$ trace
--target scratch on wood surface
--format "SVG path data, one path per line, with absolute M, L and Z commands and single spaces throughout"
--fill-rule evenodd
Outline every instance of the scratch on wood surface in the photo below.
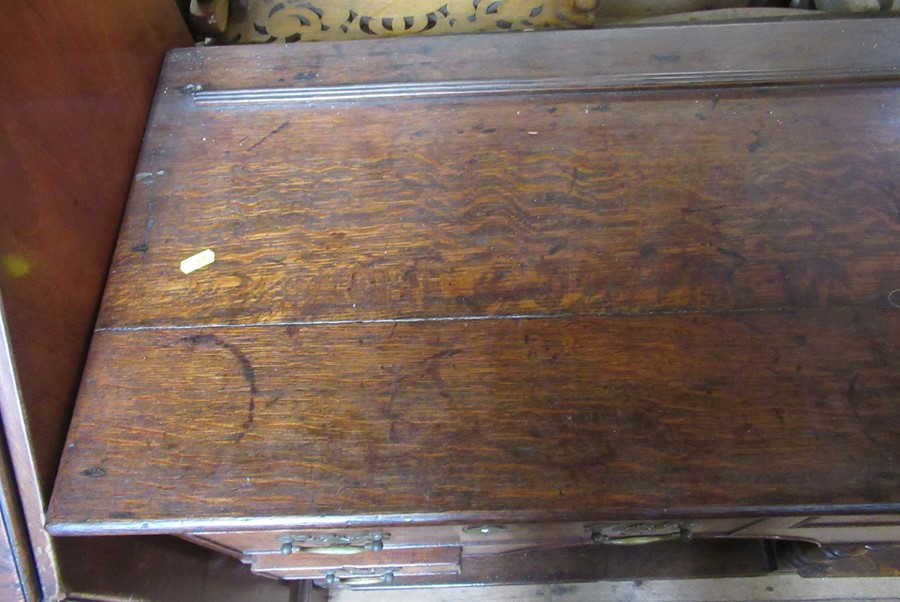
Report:
M 264 142 L 273 136 L 276 135 L 282 131 L 289 125 L 290 121 L 285 121 L 277 127 L 264 136 L 258 141 L 246 149 L 249 151 L 253 150 L 259 146 Z
M 427 362 L 433 360 L 448 358 L 463 353 L 463 349 L 456 348 L 454 349 L 447 349 L 436 353 L 426 358 L 423 362 Z
M 748 260 L 744 256 L 737 252 L 727 248 L 723 247 L 716 247 L 716 251 L 721 254 L 738 261 L 741 263 L 744 263 Z
M 153 201 L 152 198 L 147 200 L 147 217 L 144 237 L 142 242 L 132 247 L 132 251 L 138 252 L 142 253 L 142 261 L 146 262 L 146 254 L 149 249 L 149 241 L 154 223 L 153 216 Z
M 208 323 L 204 324 L 111 326 L 97 328 L 95 332 L 121 332 L 222 329 L 229 328 L 280 327 L 296 326 L 300 327 L 319 326 L 332 326 L 364 324 L 408 324 L 438 322 L 469 322 L 517 320 L 568 319 L 610 317 L 639 317 L 706 314 L 704 315 L 733 315 L 767 313 L 780 313 L 797 310 L 794 306 L 768 308 L 739 308 L 707 309 L 689 308 L 669 310 L 637 311 L 573 312 L 565 313 L 438 316 L 409 317 L 395 318 L 309 320 L 237 323 Z

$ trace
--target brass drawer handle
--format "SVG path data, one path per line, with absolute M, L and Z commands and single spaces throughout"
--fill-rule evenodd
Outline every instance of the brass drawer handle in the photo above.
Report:
M 310 554 L 333 555 L 354 555 L 369 551 L 376 552 L 383 550 L 383 542 L 380 540 L 376 540 L 361 546 L 352 545 L 348 544 L 325 546 L 304 547 L 288 542 L 284 543 L 281 547 L 281 553 L 286 555 L 295 553 Z
M 627 536 L 621 537 L 612 537 L 599 533 L 594 533 L 591 538 L 594 543 L 606 545 L 616 545 L 620 546 L 643 545 L 658 542 L 684 539 L 685 537 L 680 533 L 675 533 L 663 535 Z
M 591 541 L 598 544 L 623 546 L 642 545 L 664 541 L 681 540 L 691 539 L 692 534 L 690 525 L 668 522 L 666 523 L 635 523 L 603 524 L 588 525 L 587 529 L 591 532 Z
M 287 555 L 296 553 L 330 555 L 353 555 L 369 551 L 378 552 L 382 550 L 384 546 L 383 542 L 388 536 L 379 532 L 366 534 L 310 536 L 304 535 L 289 536 L 282 539 L 283 543 L 280 549 L 281 553 Z
M 379 575 L 351 576 L 339 576 L 334 573 L 329 573 L 325 578 L 326 584 L 330 586 L 338 584 L 348 586 L 361 586 L 376 585 L 384 583 L 391 583 L 394 579 L 393 571 L 389 571 Z

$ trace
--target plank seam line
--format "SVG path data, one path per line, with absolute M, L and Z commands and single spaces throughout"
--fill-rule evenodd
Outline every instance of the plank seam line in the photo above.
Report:
M 613 312 L 534 314 L 516 314 L 461 316 L 446 316 L 391 318 L 304 320 L 292 320 L 268 322 L 196 324 L 186 325 L 147 325 L 98 327 L 94 332 L 124 332 L 158 330 L 179 330 L 268 327 L 354 325 L 423 323 L 440 322 L 468 322 L 514 320 L 565 319 L 612 317 L 650 317 L 707 314 L 712 315 L 772 313 L 792 313 L 809 308 L 795 307 L 754 308 L 711 310 L 686 309 L 680 310 L 663 310 L 647 312 Z

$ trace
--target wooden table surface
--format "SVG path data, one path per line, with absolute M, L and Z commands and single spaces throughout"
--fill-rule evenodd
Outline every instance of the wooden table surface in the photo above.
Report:
M 160 83 L 49 514 L 54 533 L 178 532 L 211 529 L 493 520 L 553 520 L 900 511 L 900 40 L 900 20 L 864 19 L 498 35 L 269 47 L 185 49 L 170 54 Z M 184 275 L 179 262 L 207 248 L 215 251 L 214 263 Z

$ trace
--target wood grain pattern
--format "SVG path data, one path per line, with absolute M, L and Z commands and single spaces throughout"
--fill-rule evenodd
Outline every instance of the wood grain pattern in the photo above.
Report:
M 755 25 L 712 30 L 733 39 L 723 58 L 700 51 L 691 28 L 546 34 L 473 41 L 472 52 L 494 50 L 497 79 L 659 72 L 682 73 L 691 83 L 682 89 L 241 106 L 203 106 L 194 101 L 198 84 L 207 90 L 478 80 L 489 71 L 440 39 L 366 45 L 366 70 L 351 44 L 296 48 L 187 50 L 170 56 L 139 165 L 49 516 L 56 533 L 186 532 L 412 524 L 462 524 L 898 512 L 900 493 L 896 456 L 900 439 L 897 242 L 900 102 L 892 69 L 900 56 L 896 20 L 840 25 L 887 50 L 822 61 L 822 39 L 838 25 L 776 27 L 777 39 Z M 724 69 L 800 69 L 799 85 L 734 87 L 714 83 Z M 853 66 L 884 70 L 883 82 L 853 79 L 811 87 L 808 74 Z M 178 270 L 181 260 L 209 247 L 216 262 L 187 275 Z
M 307 526 L 378 521 L 377 516 L 414 515 L 410 520 L 435 522 L 455 514 L 486 517 L 540 515 L 588 521 L 620 516 L 659 516 L 727 507 L 893 504 L 898 474 L 892 453 L 900 432 L 894 394 L 900 382 L 894 363 L 900 358 L 892 311 L 833 310 L 729 315 L 628 317 L 277 327 L 98 333 L 50 515 L 58 530 L 96 522 L 124 529 L 154 529 L 153 521 L 275 517 L 272 522 Z M 135 457 L 154 458 L 135 473 Z M 116 362 L 137 349 L 137 362 Z
M 891 181 L 900 157 L 896 130 L 882 125 L 900 115 L 900 97 L 891 89 L 844 90 L 831 96 L 825 113 L 818 90 L 759 93 L 732 90 L 674 95 L 611 95 L 486 99 L 448 106 L 439 101 L 266 109 L 249 121 L 243 111 L 195 111 L 187 128 L 181 111 L 158 114 L 148 146 L 162 149 L 177 128 L 215 160 L 192 162 L 193 145 L 177 145 L 142 168 L 150 176 L 135 183 L 146 202 L 135 208 L 124 226 L 99 325 L 114 327 L 500 315 L 744 309 L 885 303 L 900 281 L 900 265 L 895 263 L 898 199 Z M 208 247 L 217 251 L 217 264 L 185 278 L 176 268 L 180 260 Z

